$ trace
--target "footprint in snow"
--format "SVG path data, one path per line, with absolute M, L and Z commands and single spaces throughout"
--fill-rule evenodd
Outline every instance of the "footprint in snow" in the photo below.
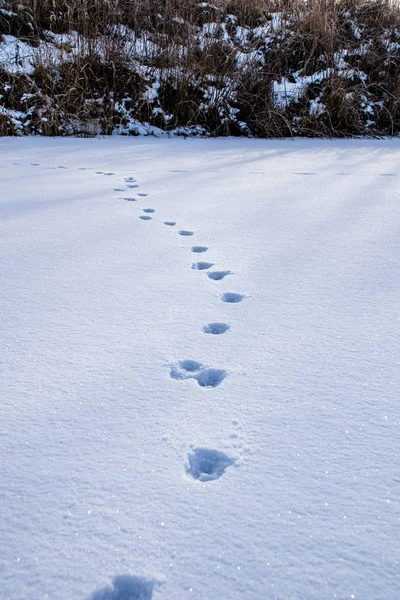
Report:
M 138 217 L 140 218 L 139 219 L 147 221 L 152 219 L 152 217 L 146 215 L 142 215 Z
M 176 224 L 176 222 L 171 221 L 168 221 L 164 222 L 164 225 L 171 226 L 175 226 Z
M 200 386 L 203 387 L 214 388 L 220 385 L 225 378 L 227 374 L 225 370 L 219 369 L 209 368 L 196 361 L 190 360 L 179 361 L 178 365 L 172 367 L 170 374 L 171 378 L 178 380 L 195 379 Z
M 40 166 L 40 164 L 38 163 L 31 163 L 31 166 Z
M 202 482 L 212 481 L 220 478 L 224 473 L 227 468 L 235 464 L 235 460 L 224 453 L 215 449 L 201 448 L 196 448 L 188 457 L 188 464 L 186 467 L 186 472 L 193 478 Z
M 139 185 L 137 184 L 128 184 L 127 187 L 131 189 L 139 188 Z
M 122 192 L 125 190 L 122 188 L 114 188 L 113 191 L 118 192 Z
M 96 591 L 87 600 L 151 600 L 155 586 L 161 584 L 157 580 L 127 575 L 114 577 L 111 585 Z
M 185 230 L 181 230 L 177 233 L 179 233 L 179 235 L 184 236 L 192 236 L 195 234 L 191 231 Z
M 136 179 L 133 177 L 128 177 L 124 178 L 125 180 L 125 182 L 136 182 Z
M 135 202 L 137 201 L 136 198 L 132 197 L 122 197 L 124 198 L 119 198 L 126 201 Z
M 145 197 L 149 196 L 148 195 L 147 193 L 138 193 L 138 196 Z
M 192 269 L 197 270 L 205 270 L 210 268 L 215 265 L 213 264 L 215 263 L 205 262 L 198 262 L 192 264 Z
M 154 213 L 155 211 L 155 209 L 151 208 L 145 208 L 144 207 L 143 212 L 148 213 Z
M 230 328 L 231 327 L 227 324 L 218 322 L 214 322 L 207 325 L 203 327 L 203 332 L 207 334 L 218 335 L 226 333 Z
M 212 271 L 207 274 L 210 279 L 217 281 L 221 280 L 228 275 L 233 273 L 230 271 Z
M 60 165 L 56 167 L 59 169 L 66 169 L 68 168 L 64 166 L 60 166 Z
M 228 292 L 223 294 L 221 298 L 223 302 L 230 303 L 238 303 L 242 301 L 245 297 L 243 295 L 236 293 Z
M 202 253 L 207 251 L 208 249 L 208 247 L 204 246 L 193 246 L 191 250 L 192 250 L 193 253 Z

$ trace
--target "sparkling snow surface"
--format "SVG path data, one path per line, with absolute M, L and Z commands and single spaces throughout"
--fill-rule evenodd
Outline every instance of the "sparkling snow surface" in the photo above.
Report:
M 400 141 L 289 141 L 122 138 L 102 139 L 4 139 L 0 140 L 1 455 L 0 596 L 6 600 L 395 600 L 400 591 L 399 466 L 400 440 L 399 359 Z

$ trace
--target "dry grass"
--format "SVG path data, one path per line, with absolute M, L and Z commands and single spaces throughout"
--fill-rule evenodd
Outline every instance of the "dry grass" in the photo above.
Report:
M 95 122 L 102 133 L 111 133 L 116 125 L 124 125 L 132 117 L 166 129 L 185 126 L 201 126 L 209 135 L 242 135 L 271 136 L 304 135 L 326 136 L 396 134 L 400 131 L 400 49 L 388 50 L 388 42 L 400 43 L 400 16 L 398 4 L 387 0 L 308 0 L 216 0 L 205 6 L 194 0 L 24 0 L 9 0 L 4 4 L 15 16 L 0 14 L 0 33 L 11 34 L 36 46 L 52 32 L 57 34 L 76 31 L 82 50 L 61 65 L 52 64 L 51 57 L 41 56 L 32 77 L 0 75 L 4 108 L 29 112 L 27 131 L 49 135 L 75 133 L 90 134 Z M 142 67 L 157 73 L 158 95 L 156 100 L 145 100 L 146 78 L 131 66 L 137 58 L 126 47 L 123 33 L 111 29 L 117 24 L 125 25 L 138 34 L 145 33 L 158 50 L 139 57 Z M 310 83 L 300 99 L 284 106 L 274 103 L 273 83 L 281 78 L 306 77 L 319 72 L 326 72 L 323 82 Z M 269 23 L 279 11 L 280 25 L 275 30 L 275 38 L 268 44 L 252 33 L 244 45 L 235 36 L 238 27 L 254 28 Z M 264 64 L 251 59 L 246 67 L 237 63 L 238 51 L 249 55 L 257 50 L 263 54 Z M 200 43 L 198 31 L 206 23 L 217 23 L 217 33 Z M 0 114 L 0 134 L 16 133 L 12 123 Z M 344 75 L 338 64 L 339 53 L 345 56 L 351 75 Z M 312 112 L 310 106 L 316 98 L 326 109 L 320 113 Z M 226 31 L 235 44 L 225 42 Z M 373 106 L 368 117 L 365 106 Z M 21 101 L 25 94 L 30 94 L 28 101 Z

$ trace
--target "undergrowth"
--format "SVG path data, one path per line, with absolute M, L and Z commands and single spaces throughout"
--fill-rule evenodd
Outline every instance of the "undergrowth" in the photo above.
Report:
M 144 133 L 254 136 L 261 137 L 296 136 L 363 136 L 398 135 L 400 128 L 400 12 L 398 4 L 385 0 L 314 0 L 307 2 L 296 0 L 217 0 L 211 3 L 188 0 L 6 0 L 0 1 L 0 135 L 93 135 L 118 133 L 128 135 Z

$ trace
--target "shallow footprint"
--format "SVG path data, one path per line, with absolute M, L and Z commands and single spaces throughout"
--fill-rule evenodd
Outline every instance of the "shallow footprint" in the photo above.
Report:
M 212 481 L 220 478 L 228 467 L 233 465 L 236 461 L 224 453 L 218 450 L 203 448 L 196 448 L 188 457 L 189 463 L 186 468 L 186 472 L 195 479 L 204 482 Z
M 210 268 L 215 265 L 213 264 L 215 263 L 205 262 L 198 262 L 192 264 L 192 269 L 199 270 L 205 270 Z
M 202 367 L 201 363 L 193 360 L 184 360 L 180 361 L 178 367 L 173 367 L 170 374 L 171 378 L 179 380 L 186 379 L 192 376 L 187 373 L 195 373 L 199 371 Z
M 214 271 L 207 274 L 210 279 L 218 281 L 221 280 L 228 275 L 233 273 L 230 271 Z
M 178 366 L 172 366 L 170 373 L 171 378 L 179 380 L 195 379 L 201 387 L 210 387 L 215 388 L 224 380 L 227 374 L 225 370 L 205 367 L 199 362 L 192 360 L 179 361 Z
M 148 213 L 154 213 L 155 211 L 155 209 L 151 208 L 145 208 L 144 207 L 143 212 Z
M 204 246 L 193 246 L 191 250 L 192 250 L 193 253 L 202 253 L 207 251 L 208 249 L 208 247 Z
M 176 224 L 176 222 L 168 221 L 164 222 L 164 225 L 171 226 L 175 226 Z
M 122 188 L 114 188 L 113 191 L 118 192 L 122 192 L 125 190 Z
M 136 198 L 132 197 L 122 197 L 124 198 L 119 198 L 126 201 L 135 202 L 137 201 Z
M 139 188 L 139 185 L 137 184 L 130 184 L 132 185 L 127 185 L 127 187 L 132 189 L 137 188 Z
M 203 327 L 203 329 L 204 333 L 216 335 L 224 334 L 226 332 L 230 329 L 230 326 L 224 323 L 216 322 L 215 323 L 211 323 Z
M 142 215 L 138 217 L 140 218 L 138 219 L 145 220 L 151 220 L 152 218 L 153 217 Z
M 195 234 L 191 231 L 185 230 L 181 230 L 177 233 L 179 233 L 179 235 L 184 236 L 192 236 Z
M 147 197 L 149 195 L 146 193 L 138 193 L 139 196 L 143 197 Z
M 222 301 L 228 303 L 236 303 L 240 302 L 244 299 L 244 295 L 243 295 L 236 293 L 227 292 L 222 295 Z
M 197 363 L 199 362 L 192 360 L 188 360 L 180 361 L 179 363 L 180 367 L 186 371 L 190 372 L 194 372 L 199 371 L 202 367 L 201 363 Z

